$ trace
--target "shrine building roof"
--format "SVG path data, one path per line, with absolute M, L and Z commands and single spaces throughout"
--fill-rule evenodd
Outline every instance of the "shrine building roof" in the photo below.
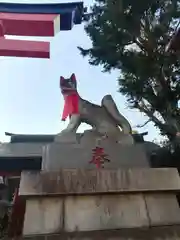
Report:
M 54 139 L 55 135 L 49 134 L 50 135 L 46 134 L 17 134 L 6 132 L 5 131 L 5 135 L 10 137 L 10 143 L 50 143 L 54 141 Z

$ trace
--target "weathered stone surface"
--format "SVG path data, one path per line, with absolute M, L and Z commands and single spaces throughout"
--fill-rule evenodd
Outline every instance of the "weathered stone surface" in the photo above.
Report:
M 57 143 L 78 143 L 86 147 L 86 146 L 90 144 L 91 145 L 95 143 L 97 139 L 102 139 L 102 134 L 99 133 L 91 129 L 90 130 L 86 130 L 82 133 L 69 132 L 64 134 L 63 133 L 63 132 L 56 135 L 54 141 Z M 123 132 L 119 132 L 119 139 L 118 144 L 123 145 L 130 145 L 134 144 L 134 143 L 132 135 L 128 134 L 124 134 Z M 108 137 L 108 141 L 105 137 L 103 140 L 103 143 L 111 141 L 113 144 L 117 144 L 117 140 L 116 138 L 111 136 L 112 137 Z
M 148 214 L 150 221 L 150 225 L 153 226 L 159 226 L 176 225 L 180 224 L 180 209 L 178 204 L 177 199 L 175 195 L 161 194 L 153 194 L 149 195 L 145 195 L 145 199 L 147 207 Z
M 87 145 L 81 144 L 54 143 L 44 146 L 43 149 L 42 170 L 57 170 L 61 168 L 77 168 L 94 169 L 96 168 L 95 164 L 88 163 L 92 160 L 93 154 L 93 150 L 96 146 L 96 142 L 89 142 Z M 108 155 L 109 162 L 105 163 L 104 167 L 110 169 L 135 167 L 149 167 L 149 163 L 146 156 L 143 146 L 140 144 L 129 146 L 122 146 L 119 144 L 106 140 L 101 145 L 104 149 L 104 153 Z
M 169 227 L 157 227 L 146 229 L 126 229 L 113 231 L 107 230 L 109 231 L 102 231 L 75 233 L 66 233 L 56 234 L 44 235 L 34 236 L 23 238 L 25 240 L 78 240 L 180 240 L 180 227 L 178 226 L 173 227 L 167 226 Z
M 58 198 L 45 198 L 43 199 L 30 199 L 26 201 L 26 210 L 24 223 L 23 234 L 26 235 L 43 234 L 54 233 L 58 232 L 62 229 L 63 217 L 63 204 L 62 199 Z
M 113 230 L 129 228 L 145 228 L 157 226 L 180 225 L 180 212 L 175 195 L 161 194 L 145 195 L 141 194 L 109 195 L 80 196 L 73 196 L 59 197 L 55 196 L 51 198 L 47 197 L 41 198 L 31 198 L 27 200 L 23 234 L 26 235 L 49 234 L 68 232 L 84 232 L 108 230 Z
M 140 192 L 144 192 L 175 191 L 180 190 L 180 178 L 177 170 L 172 168 L 166 169 L 165 168 L 159 169 L 146 168 L 142 169 L 136 168 L 130 169 L 104 170 L 94 170 L 72 169 L 64 169 L 60 171 L 44 172 L 22 172 L 20 186 L 20 195 L 29 196 L 38 196 L 60 194 L 58 195 L 81 194 L 87 194 L 110 193 Z
M 146 210 L 145 202 L 142 195 L 125 195 L 119 196 L 107 195 L 105 196 L 89 196 L 71 197 L 67 197 L 65 201 L 65 216 L 64 221 L 65 231 L 69 232 L 78 231 L 89 231 L 102 230 L 115 229 L 126 228 L 141 227 L 145 227 L 149 226 L 148 216 Z
M 75 144 L 79 143 L 80 139 L 82 134 L 78 133 L 70 132 L 71 133 L 67 133 L 63 135 L 62 133 L 57 134 L 54 139 L 54 143 L 55 142 L 59 144 Z

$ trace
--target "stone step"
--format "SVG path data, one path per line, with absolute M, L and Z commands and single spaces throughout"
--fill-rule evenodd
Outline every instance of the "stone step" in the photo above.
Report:
M 40 235 L 25 237 L 24 236 L 23 240 L 73 240 L 179 240 L 180 238 L 180 226 L 168 226 L 164 227 L 154 227 L 143 229 L 129 229 L 115 230 L 89 232 L 75 233 L 67 233 Z

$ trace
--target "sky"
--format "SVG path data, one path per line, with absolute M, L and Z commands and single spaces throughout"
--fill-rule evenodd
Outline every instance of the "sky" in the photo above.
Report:
M 61 121 L 61 116 L 64 103 L 59 87 L 59 80 L 60 76 L 69 77 L 72 73 L 76 74 L 78 85 L 78 89 L 80 96 L 96 104 L 100 104 L 104 95 L 111 94 L 116 102 L 119 110 L 129 121 L 132 127 L 140 132 L 147 131 L 149 133 L 146 139 L 151 140 L 159 138 L 157 129 L 150 124 L 143 128 L 137 130 L 136 125 L 144 123 L 147 119 L 144 115 L 135 110 L 129 109 L 126 100 L 118 91 L 117 79 L 118 75 L 116 71 L 109 73 L 103 73 L 101 66 L 96 67 L 89 65 L 88 58 L 83 58 L 80 54 L 76 46 L 90 47 L 91 43 L 85 32 L 82 24 L 73 27 L 72 31 L 61 32 L 52 38 L 41 38 L 41 40 L 46 40 L 50 41 L 51 47 L 51 55 L 50 59 L 34 59 L 28 58 L 0 57 L 0 71 L 1 75 L 0 80 L 0 138 L 1 142 L 10 140 L 4 133 L 9 132 L 21 134 L 57 134 L 67 126 L 68 121 L 64 122 Z M 63 2 L 63 0 L 12 0 L 0 0 L 0 2 L 30 2 L 34 3 L 45 2 Z M 83 123 L 78 130 L 80 132 L 90 127 Z M 94 0 L 84 0 L 85 6 L 90 6 Z M 39 40 L 37 37 L 27 39 Z M 71 0 L 72 3 L 77 0 Z

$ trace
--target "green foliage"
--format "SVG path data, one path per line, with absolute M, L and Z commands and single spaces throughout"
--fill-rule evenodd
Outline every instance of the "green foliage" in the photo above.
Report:
M 178 106 L 178 101 L 180 97 L 180 59 L 177 53 L 172 52 L 166 53 L 165 48 L 171 36 L 174 31 L 180 17 L 180 1 L 176 0 L 108 0 L 97 0 L 91 9 L 92 13 L 90 18 L 85 25 L 85 30 L 92 42 L 92 48 L 86 49 L 79 48 L 83 56 L 89 56 L 89 62 L 93 65 L 102 65 L 105 71 L 109 71 L 113 69 L 119 70 L 119 89 L 121 93 L 127 97 L 130 107 L 137 108 L 148 116 L 162 132 L 162 134 L 166 135 L 170 138 L 175 136 L 176 132 L 180 130 L 180 114 Z

